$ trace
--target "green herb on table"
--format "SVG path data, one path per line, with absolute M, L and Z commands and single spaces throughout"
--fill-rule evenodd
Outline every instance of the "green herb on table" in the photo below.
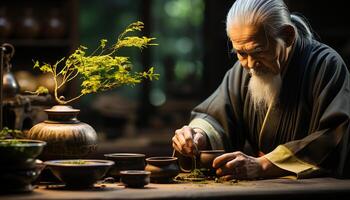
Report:
M 223 177 L 219 177 L 215 178 L 214 182 L 217 183 L 224 183 L 228 184 L 233 185 L 237 184 L 239 182 L 238 179 L 225 180 Z
M 68 164 L 79 165 L 90 164 L 93 162 L 89 162 L 81 160 L 76 160 L 72 161 L 64 161 L 60 163 L 63 164 Z
M 201 183 L 206 183 L 206 176 L 199 170 L 201 169 L 197 169 L 196 161 L 196 157 L 194 155 L 192 158 L 192 169 L 190 173 L 185 175 L 180 175 L 176 177 L 175 176 L 175 181 L 183 181 Z
M 190 172 L 186 177 L 189 178 L 205 178 L 205 175 L 198 169 L 196 168 Z

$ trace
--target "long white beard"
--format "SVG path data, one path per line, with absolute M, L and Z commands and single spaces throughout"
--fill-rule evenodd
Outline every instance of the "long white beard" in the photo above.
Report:
M 249 80 L 248 91 L 249 91 L 254 104 L 254 108 L 259 110 L 260 109 L 267 108 L 267 107 L 275 105 L 277 103 L 277 99 L 279 95 L 281 86 L 282 84 L 282 80 L 280 74 L 274 75 L 276 74 L 268 73 L 260 73 L 253 70 L 250 70 L 251 76 L 252 74 L 250 81 Z

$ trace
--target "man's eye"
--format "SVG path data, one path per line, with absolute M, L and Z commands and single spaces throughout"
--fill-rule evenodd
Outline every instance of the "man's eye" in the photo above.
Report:
M 263 50 L 263 48 L 261 47 L 257 47 L 257 49 L 256 47 L 254 51 L 257 52 L 262 52 Z
M 254 56 L 259 56 L 263 54 L 263 51 L 257 51 L 251 54 Z

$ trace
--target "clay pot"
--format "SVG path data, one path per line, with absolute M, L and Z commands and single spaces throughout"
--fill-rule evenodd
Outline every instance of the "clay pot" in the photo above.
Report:
M 2 79 L 3 81 L 3 86 L 2 84 L 3 90 L 3 94 L 5 99 L 11 99 L 15 97 L 19 92 L 19 85 L 15 77 L 11 71 L 12 66 L 10 62 L 15 52 L 15 50 L 14 46 L 8 43 L 6 43 L 2 45 L 6 49 L 4 55 L 4 71 Z
M 41 160 L 46 160 L 74 158 L 83 158 L 96 151 L 97 147 L 97 135 L 94 129 L 90 125 L 81 122 L 77 120 L 77 116 L 80 110 L 71 108 L 71 106 L 58 105 L 44 111 L 48 114 L 48 120 L 47 120 L 32 127 L 27 134 L 26 137 L 31 139 L 42 140 L 48 142 L 46 147 L 41 155 Z
M 7 99 L 11 99 L 15 97 L 19 92 L 20 90 L 19 85 L 14 75 L 9 71 L 5 71 L 3 77 L 3 86 L 4 98 Z
M 151 172 L 151 182 L 160 183 L 168 183 L 173 181 L 172 179 L 178 175 L 180 170 L 179 169 L 177 161 L 178 161 L 178 158 L 174 157 L 151 157 L 146 159 L 147 164 L 145 170 Z
M 126 171 L 122 171 L 120 172 L 121 178 L 121 182 L 126 186 L 124 187 L 137 188 L 141 188 L 150 183 L 150 176 L 151 172 L 142 170 L 128 170 Z
M 203 172 L 207 175 L 215 175 L 215 169 L 212 167 L 213 161 L 215 158 L 225 153 L 225 151 L 223 150 L 201 150 L 203 151 L 199 151 L 199 168 L 203 170 Z
M 126 153 L 114 153 L 110 154 L 106 154 L 104 155 L 107 159 L 112 160 L 116 163 L 115 164 L 110 170 L 108 174 L 113 177 L 118 179 L 119 177 L 120 179 L 120 171 L 127 170 L 144 170 L 145 166 L 145 156 L 144 154 Z

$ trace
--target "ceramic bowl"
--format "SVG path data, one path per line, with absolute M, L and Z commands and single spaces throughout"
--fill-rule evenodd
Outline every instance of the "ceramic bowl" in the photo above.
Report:
M 207 175 L 215 175 L 215 169 L 212 167 L 213 161 L 215 158 L 225 153 L 225 151 L 223 150 L 201 150 L 203 151 L 199 151 L 199 168 Z
M 7 139 L 5 140 L 0 140 L 0 189 L 1 187 L 0 193 L 8 193 L 27 192 L 32 191 L 34 187 L 32 185 L 34 181 L 38 178 L 42 169 L 37 163 L 36 157 L 41 153 L 43 149 L 47 142 L 35 140 L 17 139 Z
M 176 157 L 151 157 L 146 159 L 147 164 L 145 170 L 151 172 L 151 182 L 160 183 L 165 183 L 172 182 L 173 178 L 177 176 L 179 173 L 178 158 Z
M 32 184 L 38 177 L 40 173 L 41 172 L 34 169 L 28 169 L 26 170 L 17 170 L 2 172 L 0 174 L 0 178 L 1 182 L 0 185 L 2 189 L 3 190 L 7 192 L 9 191 L 9 190 L 14 192 L 17 191 L 19 192 L 24 191 L 31 189 L 32 185 Z
M 141 188 L 148 184 L 149 185 L 151 172 L 143 170 L 128 170 L 124 171 L 120 171 L 120 176 L 121 176 L 120 180 L 126 187 L 135 188 Z
M 35 158 L 39 156 L 42 152 L 44 147 L 46 144 L 46 142 L 37 140 L 21 139 L 6 139 L 4 140 L 0 140 L 0 162 L 2 166 L 4 162 L 5 163 L 7 164 L 11 163 L 15 163 L 15 165 L 22 164 L 26 165 L 26 163 L 30 163 L 35 160 Z
M 40 174 L 43 168 L 42 165 L 39 160 L 34 160 L 32 163 L 28 164 L 29 165 L 25 168 L 22 166 L 18 167 L 14 166 L 11 168 L 7 166 L 1 166 L 0 169 L 0 188 L 2 188 L 0 192 L 1 193 L 9 193 L 28 192 L 33 190 L 33 184 L 37 184 L 35 182 Z
M 71 160 L 54 160 L 43 162 L 52 172 L 57 178 L 64 182 L 67 187 L 80 188 L 85 188 L 92 187 L 96 182 L 104 177 L 109 169 L 114 163 L 113 161 L 105 160 L 99 160 L 77 159 Z
M 113 153 L 109 154 L 105 154 L 104 156 L 109 160 L 111 160 L 115 162 L 114 166 L 109 170 L 108 175 L 116 178 L 120 178 L 120 171 L 131 170 L 144 170 L 145 168 L 145 155 L 143 154 L 129 153 Z

